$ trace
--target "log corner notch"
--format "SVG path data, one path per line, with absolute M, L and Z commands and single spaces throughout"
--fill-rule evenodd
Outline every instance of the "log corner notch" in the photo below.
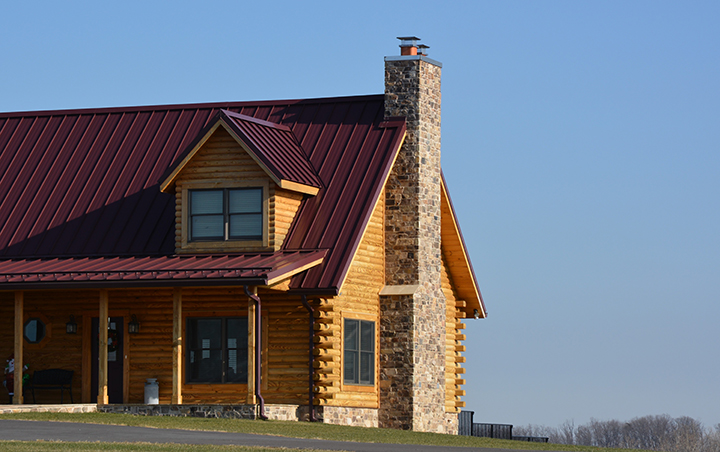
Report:
M 268 419 L 265 414 L 264 405 L 264 400 L 261 393 L 262 359 L 262 347 L 261 340 L 262 336 L 261 301 L 257 293 L 257 287 L 250 287 L 245 284 L 244 291 L 250 300 L 254 301 L 254 327 L 251 329 L 254 336 L 254 355 L 251 359 L 253 360 L 254 378 L 248 378 L 249 387 L 251 382 L 254 387 L 254 394 L 257 399 L 259 407 L 259 417 L 264 420 Z M 248 319 L 248 325 L 250 328 L 250 319 Z

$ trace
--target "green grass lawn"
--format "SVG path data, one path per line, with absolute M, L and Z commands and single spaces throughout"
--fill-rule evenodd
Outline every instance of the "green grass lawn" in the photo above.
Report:
M 91 452 L 131 452 L 135 451 L 152 452 L 287 452 L 289 449 L 256 447 L 230 446 L 179 445 L 175 444 L 166 444 L 162 445 L 146 443 L 93 443 L 81 442 L 77 443 L 59 442 L 38 442 L 0 441 L 0 449 L 5 452 L 41 452 L 64 451 Z M 315 449 L 303 449 L 303 451 L 323 452 Z
M 413 444 L 466 447 L 568 451 L 602 451 L 611 452 L 630 451 L 626 449 L 602 449 L 594 447 L 535 443 L 463 436 L 416 432 L 390 429 L 368 428 L 332 425 L 319 423 L 225 419 L 214 419 L 160 416 L 137 416 L 117 414 L 93 413 L 74 414 L 58 413 L 19 413 L 0 415 L 0 419 L 17 419 L 125 425 L 142 427 L 216 431 L 273 435 L 289 437 L 400 444 Z M 105 445 L 91 444 L 89 449 L 72 448 L 76 450 L 171 450 L 169 449 L 147 449 L 144 444 L 142 449 L 132 449 L 137 446 L 127 445 L 127 449 L 104 448 Z M 276 450 L 245 448 L 225 449 L 221 448 L 199 449 L 193 445 L 193 450 L 225 450 L 239 451 L 250 450 Z M 2 449 L 6 450 L 34 450 L 32 449 Z

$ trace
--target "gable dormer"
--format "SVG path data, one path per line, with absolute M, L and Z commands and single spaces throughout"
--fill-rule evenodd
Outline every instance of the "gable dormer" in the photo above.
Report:
M 168 193 L 176 192 L 176 253 L 213 253 L 269 251 L 279 251 L 304 196 L 315 196 L 321 187 L 320 180 L 290 129 L 285 126 L 222 110 L 216 116 L 172 166 L 170 173 L 161 184 L 161 191 Z

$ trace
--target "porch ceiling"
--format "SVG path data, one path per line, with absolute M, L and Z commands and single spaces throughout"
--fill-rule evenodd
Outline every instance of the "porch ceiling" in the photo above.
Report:
M 321 264 L 328 250 L 299 251 L 280 251 L 272 253 L 256 253 L 225 255 L 187 255 L 132 257 L 108 257 L 0 260 L 0 290 L 44 289 L 70 287 L 83 288 L 97 287 L 182 286 L 235 285 L 269 285 Z

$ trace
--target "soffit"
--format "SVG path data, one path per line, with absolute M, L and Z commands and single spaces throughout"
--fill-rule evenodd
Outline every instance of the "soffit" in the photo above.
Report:
M 442 251 L 458 296 L 462 300 L 466 302 L 465 311 L 469 316 L 473 315 L 474 309 L 478 309 L 479 317 L 486 318 L 486 311 L 477 281 L 457 218 L 448 192 L 444 175 L 442 175 L 441 194 L 441 231 Z

